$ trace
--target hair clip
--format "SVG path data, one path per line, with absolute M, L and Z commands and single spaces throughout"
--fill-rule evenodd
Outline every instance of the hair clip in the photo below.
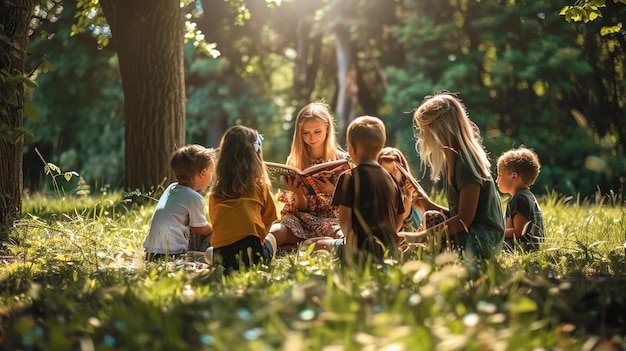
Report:
M 262 149 L 262 142 L 264 139 L 262 135 L 257 132 L 259 131 L 255 131 L 257 136 L 257 138 L 254 143 L 253 145 L 254 145 L 255 152 L 259 153 Z

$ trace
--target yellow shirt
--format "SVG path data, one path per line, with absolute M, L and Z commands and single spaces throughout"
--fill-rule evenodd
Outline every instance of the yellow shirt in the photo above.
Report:
M 210 194 L 209 201 L 209 213 L 214 232 L 211 240 L 211 244 L 214 248 L 218 248 L 230 245 L 248 236 L 256 236 L 260 238 L 262 245 L 271 225 L 277 218 L 276 208 L 272 196 L 267 187 L 264 190 L 258 189 L 256 193 L 253 197 L 243 197 L 234 199 L 226 198 L 217 198 L 212 194 Z

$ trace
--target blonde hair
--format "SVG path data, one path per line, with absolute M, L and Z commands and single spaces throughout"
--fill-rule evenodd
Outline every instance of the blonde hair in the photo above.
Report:
M 270 187 L 270 180 L 268 176 L 266 168 L 263 162 L 262 153 L 260 146 L 260 137 L 257 131 L 242 125 L 236 125 L 227 129 L 221 140 L 219 150 L 219 156 L 216 168 L 215 177 L 215 183 L 212 188 L 212 193 L 214 197 L 233 198 L 253 195 L 258 188 L 264 189 Z M 256 144 L 258 148 L 258 151 L 254 149 Z
M 431 169 L 431 180 L 438 181 L 442 174 L 446 173 L 448 183 L 452 182 L 454 164 L 444 149 L 449 149 L 465 162 L 475 176 L 485 179 L 492 179 L 490 168 L 491 164 L 482 143 L 478 127 L 469 118 L 464 105 L 455 94 L 448 92 L 440 92 L 432 96 L 427 96 L 414 113 L 414 122 L 418 128 L 416 145 L 416 149 L 420 156 L 422 165 L 429 165 Z
M 325 141 L 323 160 L 337 160 L 343 151 L 338 145 L 336 139 L 336 129 L 334 123 L 333 117 L 330 111 L 329 105 L 321 102 L 314 102 L 306 105 L 300 110 L 296 118 L 294 131 L 290 154 L 288 158 L 287 163 L 298 168 L 303 169 L 308 167 L 312 164 L 312 160 L 309 154 L 302 136 L 302 129 L 304 122 L 312 119 L 316 119 L 324 123 L 327 128 L 327 133 Z
M 541 164 L 537 155 L 534 151 L 523 146 L 518 148 L 509 150 L 503 153 L 498 159 L 497 164 L 500 169 L 503 169 L 510 173 L 514 172 L 518 173 L 523 183 L 527 186 L 533 185 L 540 171 Z
M 170 161 L 170 166 L 179 182 L 189 182 L 195 176 L 215 162 L 215 150 L 211 148 L 206 148 L 200 145 L 194 144 L 189 144 L 179 148 L 173 152 Z
M 375 159 L 384 145 L 386 140 L 386 131 L 384 123 L 379 118 L 371 116 L 361 116 L 354 119 L 349 125 L 347 129 L 347 142 L 353 145 L 357 145 L 364 150 L 365 154 L 369 155 Z

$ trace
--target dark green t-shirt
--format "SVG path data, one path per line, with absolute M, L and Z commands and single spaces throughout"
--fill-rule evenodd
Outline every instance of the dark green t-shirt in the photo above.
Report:
M 516 193 L 508 202 L 506 208 L 506 218 L 512 218 L 519 213 L 531 222 L 526 228 L 525 235 L 517 239 L 518 243 L 520 243 L 523 250 L 531 250 L 539 248 L 537 244 L 541 241 L 544 235 L 544 227 L 542 213 L 535 196 L 529 189 L 523 189 Z M 513 238 L 507 238 L 506 241 L 513 248 L 514 242 Z
M 463 245 L 469 254 L 483 257 L 487 257 L 501 249 L 505 228 L 504 218 L 502 210 L 502 203 L 493 178 L 485 179 L 474 174 L 465 160 L 458 156 L 455 161 L 454 173 L 452 177 L 452 184 L 448 183 L 446 177 L 444 183 L 444 190 L 447 199 L 451 217 L 458 214 L 459 200 L 460 192 L 463 186 L 470 184 L 479 184 L 481 188 L 476 213 L 473 221 L 469 228 L 467 235 L 467 242 Z

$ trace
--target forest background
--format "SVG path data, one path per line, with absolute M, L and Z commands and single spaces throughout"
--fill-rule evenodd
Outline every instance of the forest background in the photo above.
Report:
M 622 194 L 626 163 L 623 146 L 626 140 L 625 31 L 602 35 L 600 30 L 625 18 L 625 6 L 607 0 L 603 17 L 587 23 L 565 21 L 558 13 L 567 2 L 556 1 L 320 0 L 292 0 L 273 7 L 262 1 L 239 1 L 205 0 L 191 3 L 198 29 L 213 46 L 198 46 L 198 38 L 189 38 L 184 47 L 184 71 L 186 102 L 185 142 L 216 147 L 224 130 L 232 124 L 245 124 L 265 135 L 264 159 L 283 162 L 289 153 L 295 113 L 309 101 L 327 101 L 336 113 L 339 138 L 344 146 L 345 127 L 352 117 L 367 114 L 381 117 L 388 128 L 388 145 L 398 146 L 407 156 L 418 179 L 422 174 L 415 148 L 411 114 L 425 96 L 442 89 L 459 92 L 472 118 L 481 129 L 485 144 L 493 159 L 509 148 L 525 145 L 536 150 L 544 166 L 533 190 L 539 194 L 553 191 L 567 195 L 593 196 L 614 190 Z M 39 87 L 27 90 L 27 96 L 39 119 L 25 118 L 25 127 L 36 139 L 24 143 L 24 187 L 34 192 L 50 186 L 42 170 L 43 163 L 34 148 L 40 150 L 46 161 L 77 172 L 93 191 L 124 188 L 125 154 L 123 94 L 118 57 L 112 45 L 104 45 L 112 32 L 106 22 L 89 24 L 83 32 L 77 30 L 75 2 L 48 2 L 48 8 L 38 7 L 38 17 L 48 23 L 33 28 L 27 65 Z M 65 189 L 79 188 L 74 177 Z M 97 13 L 83 14 L 94 19 Z

